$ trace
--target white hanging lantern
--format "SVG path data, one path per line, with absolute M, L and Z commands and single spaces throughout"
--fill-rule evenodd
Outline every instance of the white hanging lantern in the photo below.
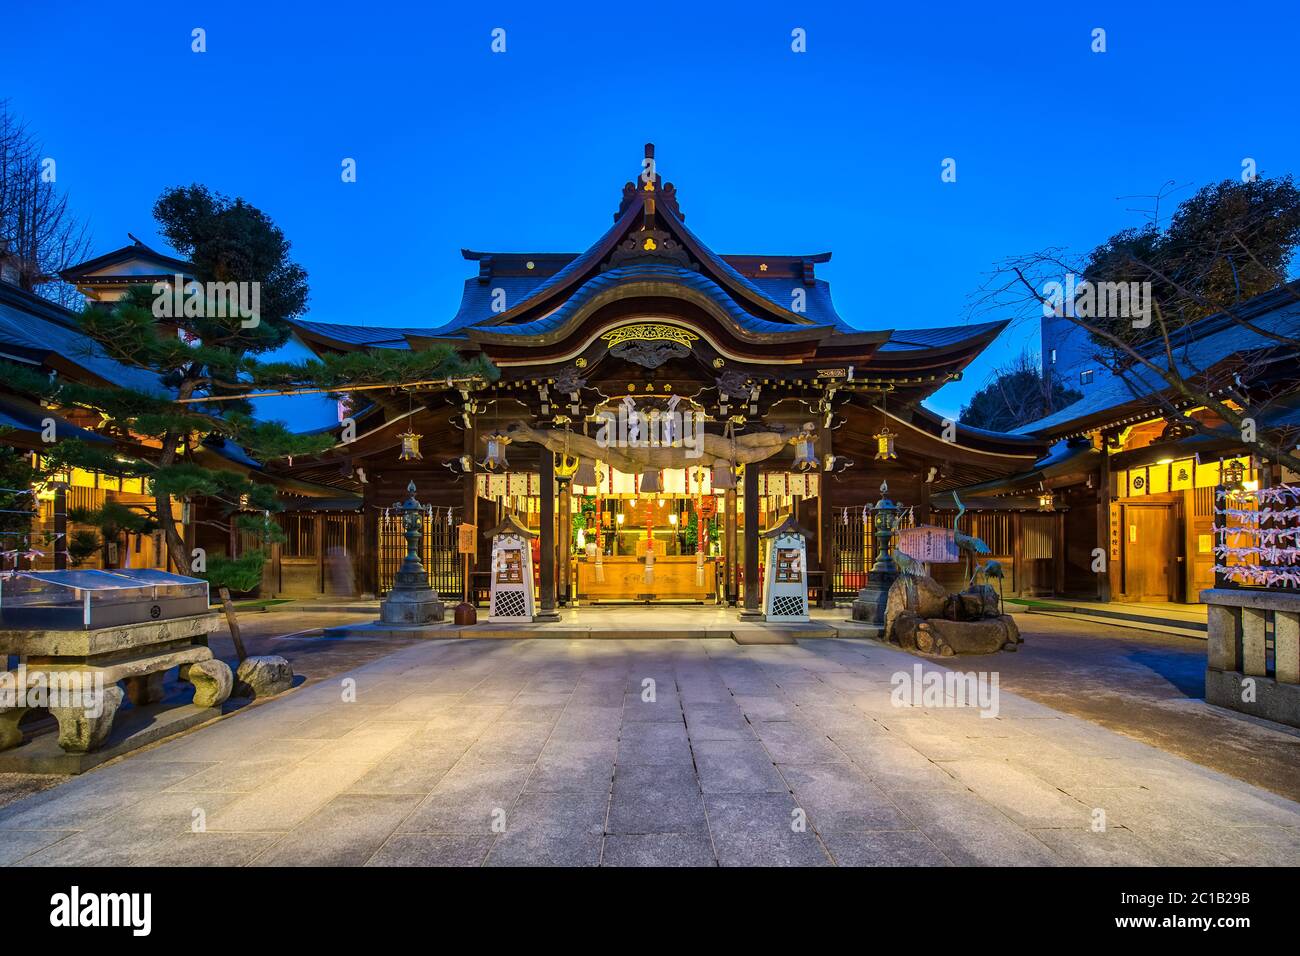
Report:
M 814 435 L 809 431 L 804 431 L 790 440 L 790 444 L 794 446 L 794 459 L 792 463 L 793 470 L 800 472 L 806 472 L 815 470 L 821 465 L 815 450 Z
M 495 431 L 487 436 L 487 455 L 483 463 L 484 469 L 491 472 L 504 471 L 509 467 L 506 455 L 506 446 L 511 443 L 511 438 L 499 431 Z

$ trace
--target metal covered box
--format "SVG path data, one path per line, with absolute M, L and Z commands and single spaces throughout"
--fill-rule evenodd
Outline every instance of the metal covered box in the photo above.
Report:
M 205 613 L 209 610 L 208 583 L 203 580 L 150 569 L 119 569 L 115 570 L 15 571 L 0 577 L 0 627 L 37 630 L 88 630 L 176 618 Z

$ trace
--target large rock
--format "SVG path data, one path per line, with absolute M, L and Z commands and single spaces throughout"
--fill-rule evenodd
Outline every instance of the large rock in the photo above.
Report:
M 187 679 L 194 685 L 195 691 L 193 702 L 195 706 L 205 708 L 218 706 L 231 696 L 234 680 L 230 667 L 222 661 L 213 659 L 192 664 L 187 671 Z
M 920 618 L 943 617 L 947 591 L 931 577 L 924 575 L 900 575 L 890 587 L 886 605 L 884 636 L 886 640 L 892 639 L 892 630 L 899 615 L 907 611 Z
M 967 589 L 963 594 L 974 597 L 980 606 L 980 617 L 997 617 L 1002 613 L 1000 600 L 997 591 L 992 585 L 985 584 L 981 585 L 974 585 Z
M 1014 621 L 1007 615 L 972 621 L 954 621 L 943 618 L 923 619 L 909 612 L 902 612 L 894 623 L 893 636 L 902 648 L 931 656 L 948 657 L 959 655 L 974 655 L 995 653 L 1000 650 L 1015 650 L 1023 640 Z
M 290 664 L 284 658 L 276 656 L 253 656 L 245 659 L 238 667 L 233 694 L 239 697 L 256 699 L 278 694 L 292 687 L 293 674 Z

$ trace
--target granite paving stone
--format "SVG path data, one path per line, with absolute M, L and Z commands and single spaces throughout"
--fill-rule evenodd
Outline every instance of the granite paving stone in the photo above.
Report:
M 705 794 L 709 828 L 721 866 L 815 866 L 830 865 L 831 861 L 813 827 L 804 823 L 801 828 L 798 823 L 798 809 L 788 793 L 778 794 Z
M 918 658 L 864 639 L 807 640 L 791 645 L 742 645 L 719 639 L 561 641 L 463 640 L 398 644 L 342 670 L 0 808 L 0 865 L 613 865 L 1195 865 L 1295 865 L 1300 862 L 1300 804 L 1082 719 L 1002 691 L 996 718 L 954 706 L 895 706 L 890 676 L 918 667 Z M 341 699 L 344 679 L 355 680 L 356 702 Z M 641 696 L 646 678 L 655 680 L 655 701 Z M 632 627 L 645 611 L 619 610 Z
M 254 864 L 260 866 L 361 866 L 376 852 L 421 799 L 418 795 L 345 793 L 334 798 L 279 839 L 256 858 Z

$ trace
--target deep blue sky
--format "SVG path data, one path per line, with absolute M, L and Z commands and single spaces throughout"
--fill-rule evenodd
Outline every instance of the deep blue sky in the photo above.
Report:
M 225 3 L 15 3 L 6 10 L 0 41 L 0 92 L 43 139 L 75 208 L 92 225 L 96 254 L 125 243 L 127 230 L 153 241 L 151 203 L 164 186 L 198 181 L 261 206 L 283 227 L 311 278 L 311 319 L 375 325 L 438 325 L 452 316 L 470 266 L 460 248 L 581 251 L 609 225 L 624 182 L 636 175 L 643 142 L 657 143 L 660 174 L 677 185 L 689 226 L 719 253 L 835 253 L 819 274 L 831 281 L 840 314 L 865 329 L 960 324 L 982 276 L 998 258 L 1055 244 L 1084 249 L 1142 218 L 1127 195 L 1154 193 L 1167 179 L 1191 186 L 1239 175 L 1243 156 L 1255 157 L 1264 176 L 1294 171 L 1300 154 L 1293 76 L 1300 22 L 1297 4 L 1063 4 L 906 4 L 636 3 Z M 1022 324 L 929 404 L 951 415 L 998 363 L 1038 336 Z M 358 183 L 340 182 L 342 157 L 358 160 Z M 191 53 L 191 28 L 206 28 L 208 53 Z M 1092 28 L 1106 28 L 1108 53 L 1090 53 Z M 492 28 L 507 29 L 507 53 L 489 52 Z M 944 157 L 958 160 L 957 184 L 939 181 Z M 808 53 L 791 53 L 790 32 L 807 30 Z

